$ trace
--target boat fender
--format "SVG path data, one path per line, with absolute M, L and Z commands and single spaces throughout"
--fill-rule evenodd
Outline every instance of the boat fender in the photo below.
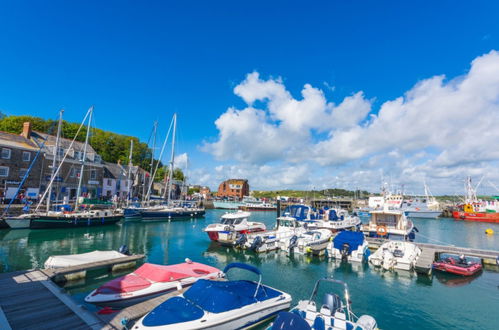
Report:
M 122 245 L 118 250 L 118 252 L 129 256 L 130 254 L 131 256 L 131 254 L 127 246 L 128 245 Z
M 182 288 L 183 288 L 181 283 L 179 283 L 181 282 L 177 283 L 176 288 L 178 291 L 182 290 Z

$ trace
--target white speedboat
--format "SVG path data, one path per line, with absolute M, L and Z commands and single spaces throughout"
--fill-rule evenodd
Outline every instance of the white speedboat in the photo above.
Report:
M 368 244 L 364 237 L 363 232 L 358 232 L 342 231 L 329 243 L 328 248 L 328 254 L 331 258 L 349 261 L 362 262 L 367 257 L 369 253 Z
M 385 208 L 384 210 L 371 211 L 371 216 L 368 224 L 361 226 L 361 230 L 371 237 L 375 237 L 401 239 L 401 240 L 414 239 L 415 235 L 414 233 L 415 229 L 412 221 L 407 218 L 402 210 L 399 209 L 395 210 Z
M 230 232 L 234 232 L 238 234 L 245 234 L 249 233 L 265 231 L 266 227 L 263 223 L 259 222 L 252 222 L 247 219 L 251 216 L 250 212 L 239 211 L 237 212 L 227 213 L 221 216 L 220 223 L 208 225 L 204 230 L 212 241 L 218 241 L 221 234 L 223 236 L 222 239 L 227 240 L 227 235 Z
M 267 330 L 298 329 L 303 330 L 312 329 L 339 329 L 372 330 L 377 329 L 377 322 L 371 315 L 361 315 L 358 319 L 351 310 L 351 304 L 347 284 L 341 281 L 328 278 L 324 278 L 317 281 L 311 296 L 309 300 L 303 300 L 299 301 L 297 306 L 293 308 L 290 312 L 283 312 L 279 313 L 275 321 Z M 322 303 L 318 309 L 316 298 L 320 283 L 326 283 L 328 282 L 342 285 L 344 289 L 344 303 L 341 299 L 339 295 L 332 293 L 326 293 L 323 298 Z
M 326 229 L 317 229 L 313 230 L 308 230 L 292 237 L 288 239 L 283 239 L 279 242 L 279 246 L 281 250 L 287 251 L 290 253 L 306 254 L 310 253 L 315 255 L 324 253 L 331 239 L 332 235 L 331 231 Z
M 144 264 L 132 273 L 112 280 L 92 291 L 85 299 L 86 302 L 98 305 L 114 307 L 125 307 L 166 293 L 175 291 L 191 285 L 199 279 L 211 279 L 220 277 L 224 274 L 218 269 L 201 263 L 196 263 L 186 259 L 185 263 L 164 266 L 147 263 Z
M 421 249 L 412 243 L 400 241 L 390 241 L 385 243 L 373 254 L 369 256 L 369 260 L 375 267 L 381 267 L 386 270 L 398 269 L 405 270 L 409 270 L 413 269 L 418 258 L 421 253 Z
M 306 231 L 303 225 L 303 222 L 297 221 L 294 217 L 285 216 L 277 218 L 277 225 L 276 229 L 259 233 L 245 234 L 240 235 L 234 243 L 234 245 L 248 249 L 259 253 L 279 249 L 279 245 L 282 240 L 289 240 L 291 237 L 300 235 Z
M 330 210 L 325 210 L 322 219 L 313 221 L 307 224 L 309 228 L 315 228 L 328 229 L 333 232 L 344 230 L 351 229 L 355 230 L 361 223 L 361 219 L 356 215 L 349 215 L 347 210 L 342 210 L 328 209 Z
M 243 280 L 217 281 L 199 279 L 187 290 L 183 294 L 171 297 L 143 317 L 133 326 L 134 330 L 184 329 L 227 329 L 227 330 L 248 328 L 275 316 L 278 312 L 289 308 L 291 303 L 291 296 L 286 293 L 265 285 L 261 284 L 262 276 L 258 269 L 250 265 L 239 263 L 231 263 L 224 270 L 224 274 L 234 268 L 244 269 L 255 273 L 260 276 L 258 282 Z

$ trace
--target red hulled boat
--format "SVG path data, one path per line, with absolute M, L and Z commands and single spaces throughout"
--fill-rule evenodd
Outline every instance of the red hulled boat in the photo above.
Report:
M 475 274 L 482 270 L 482 265 L 478 262 L 466 262 L 466 259 L 464 258 L 458 261 L 451 257 L 450 257 L 437 261 L 433 262 L 433 269 L 449 273 L 465 276 L 470 276 Z

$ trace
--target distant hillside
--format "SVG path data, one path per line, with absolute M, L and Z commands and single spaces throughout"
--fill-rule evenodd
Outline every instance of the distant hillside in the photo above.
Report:
M 308 198 L 306 199 L 315 198 L 319 199 L 321 198 L 344 197 L 349 197 L 366 198 L 371 194 L 367 191 L 351 191 L 343 189 L 328 189 L 324 190 L 315 191 L 295 190 L 291 190 L 269 191 L 252 191 L 252 195 L 257 198 L 274 198 L 278 196 L 285 196 L 295 198 Z
M 130 144 L 130 140 L 134 141 L 132 160 L 134 165 L 138 165 L 145 170 L 150 171 L 151 150 L 146 143 L 140 142 L 137 137 L 128 136 L 115 133 L 96 128 L 91 128 L 91 135 L 90 144 L 101 157 L 105 161 L 115 163 L 119 161 L 123 164 L 127 164 L 129 155 Z M 33 130 L 56 135 L 57 125 L 57 120 L 47 119 L 31 116 L 6 116 L 0 113 L 0 131 L 8 132 L 18 134 L 22 132 L 24 122 L 31 122 Z M 62 130 L 62 135 L 64 138 L 73 139 L 81 123 L 74 123 L 63 121 Z M 86 126 L 84 126 L 77 138 L 78 141 L 85 141 Z M 156 179 L 161 180 L 164 176 L 164 169 L 160 169 L 157 174 Z M 183 173 L 178 169 L 174 172 L 177 179 L 183 179 Z

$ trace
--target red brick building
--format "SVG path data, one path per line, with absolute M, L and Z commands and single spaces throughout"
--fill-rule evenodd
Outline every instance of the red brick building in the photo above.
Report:
M 217 197 L 232 197 L 241 199 L 245 196 L 249 196 L 249 187 L 248 180 L 244 179 L 230 179 L 221 183 L 218 188 Z

